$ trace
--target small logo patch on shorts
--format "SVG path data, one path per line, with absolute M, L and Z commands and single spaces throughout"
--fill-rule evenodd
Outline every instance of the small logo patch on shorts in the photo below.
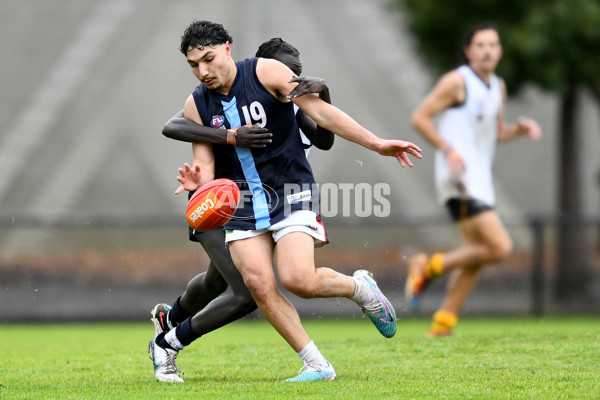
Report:
M 312 193 L 311 190 L 305 190 L 305 191 L 288 195 L 287 198 L 288 204 L 294 204 L 305 201 L 309 201 L 312 197 Z

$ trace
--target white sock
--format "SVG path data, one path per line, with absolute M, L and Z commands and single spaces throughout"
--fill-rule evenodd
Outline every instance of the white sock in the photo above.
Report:
M 370 295 L 371 293 L 369 285 L 365 282 L 352 276 L 352 278 L 355 284 L 355 289 L 354 294 L 349 298 L 353 301 L 362 307 L 366 302 L 370 300 Z
M 325 367 L 329 365 L 328 361 L 324 357 L 320 352 L 312 340 L 297 353 L 304 363 L 308 365 Z
M 185 346 L 181 344 L 179 340 L 176 335 L 176 329 L 172 329 L 165 335 L 165 339 L 169 345 L 175 349 L 176 350 L 182 350 Z
M 377 297 L 374 295 L 370 285 L 364 279 L 360 279 L 354 276 L 351 277 L 355 283 L 355 293 L 349 298 L 353 301 L 365 312 L 371 315 L 375 316 L 379 314 L 382 310 L 381 305 Z

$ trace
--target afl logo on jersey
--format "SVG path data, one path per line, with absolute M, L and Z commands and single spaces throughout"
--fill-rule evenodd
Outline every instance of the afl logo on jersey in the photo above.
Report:
M 218 128 L 222 126 L 224 122 L 224 117 L 220 115 L 216 115 L 212 117 L 211 123 L 211 127 L 216 128 Z

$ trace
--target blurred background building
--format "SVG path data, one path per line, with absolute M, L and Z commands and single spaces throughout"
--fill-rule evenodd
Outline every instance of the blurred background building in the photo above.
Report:
M 174 300 L 190 277 L 205 269 L 208 261 L 201 247 L 188 241 L 184 212 L 186 196 L 174 196 L 176 169 L 191 158 L 190 146 L 161 136 L 162 125 L 179 109 L 198 83 L 179 51 L 179 37 L 193 19 L 206 19 L 222 23 L 234 38 L 232 54 L 235 60 L 253 56 L 259 44 L 272 37 L 281 37 L 300 49 L 304 75 L 327 79 L 334 104 L 380 137 L 410 140 L 422 146 L 424 158 L 411 169 L 402 169 L 395 160 L 382 157 L 338 138 L 331 152 L 312 151 L 309 157 L 318 183 L 389 184 L 390 216 L 384 217 L 335 214 L 325 220 L 333 244 L 317 251 L 317 263 L 350 272 L 359 267 L 372 269 L 383 278 L 400 311 L 407 311 L 401 298 L 407 258 L 416 251 L 452 247 L 458 243 L 455 230 L 436 199 L 433 180 L 433 150 L 410 128 L 409 116 L 438 77 L 422 63 L 414 37 L 408 32 L 401 12 L 391 8 L 386 0 L 258 0 L 209 2 L 201 0 L 23 0 L 18 2 L 0 1 L 0 301 L 5 308 L 1 321 L 33 320 L 144 319 L 154 303 Z M 556 177 L 558 173 L 557 97 L 531 85 L 507 102 L 507 119 L 512 122 L 522 115 L 537 119 L 545 134 L 540 144 L 522 140 L 498 146 L 495 168 L 498 211 L 507 224 L 516 246 L 514 255 L 500 268 L 489 268 L 465 308 L 466 313 L 522 313 L 565 310 L 552 304 L 555 229 L 544 222 L 538 236 L 531 229 L 532 218 L 545 221 L 558 213 Z M 592 222 L 600 210 L 599 187 L 600 119 L 598 103 L 583 91 L 579 116 L 583 212 Z M 305 316 L 352 315 L 356 308 L 344 301 L 293 300 Z M 594 289 L 598 294 L 598 224 L 584 228 L 593 248 L 589 261 L 594 272 Z M 422 312 L 429 313 L 438 303 L 444 282 L 436 282 L 430 295 L 423 299 Z M 532 284 L 531 277 L 536 262 L 542 279 Z M 581 310 L 598 312 L 598 305 Z

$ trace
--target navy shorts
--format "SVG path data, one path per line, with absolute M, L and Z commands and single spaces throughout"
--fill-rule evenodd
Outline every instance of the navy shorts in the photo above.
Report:
M 446 203 L 447 208 L 453 221 L 456 222 L 466 218 L 471 218 L 481 213 L 486 211 L 493 210 L 493 207 L 488 205 L 483 202 L 479 200 L 473 199 L 468 199 L 450 198 Z

